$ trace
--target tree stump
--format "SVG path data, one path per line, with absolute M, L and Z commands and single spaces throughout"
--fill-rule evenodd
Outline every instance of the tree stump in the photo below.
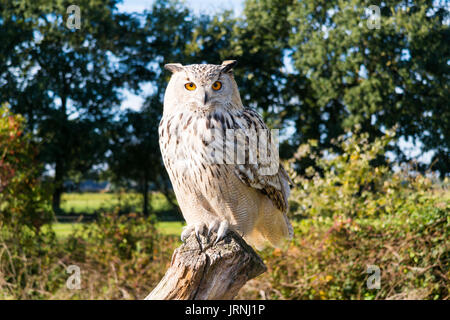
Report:
M 156 287 L 144 300 L 212 300 L 233 299 L 244 284 L 249 280 L 261 274 L 267 270 L 262 260 L 248 244 L 234 231 L 229 231 L 224 239 L 213 245 L 212 244 L 217 234 L 210 235 L 210 241 L 204 236 L 200 234 L 201 246 L 194 234 L 190 235 L 184 244 L 177 248 L 174 252 L 170 266 L 163 278 Z

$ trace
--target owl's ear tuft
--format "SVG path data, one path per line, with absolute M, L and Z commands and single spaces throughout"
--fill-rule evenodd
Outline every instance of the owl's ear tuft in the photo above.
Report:
M 226 60 L 222 62 L 222 69 L 221 71 L 225 73 L 228 72 L 232 71 L 232 70 L 237 63 L 237 61 L 235 60 Z
M 164 67 L 167 70 L 172 72 L 173 73 L 181 71 L 183 68 L 182 64 L 178 63 L 168 63 L 170 64 L 165 64 Z

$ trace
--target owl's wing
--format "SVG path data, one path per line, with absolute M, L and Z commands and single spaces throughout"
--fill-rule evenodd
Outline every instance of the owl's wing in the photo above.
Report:
M 292 182 L 279 160 L 278 153 L 278 148 L 268 128 L 259 114 L 255 111 L 246 107 L 240 117 L 241 121 L 241 128 L 248 132 L 256 131 L 258 134 L 246 138 L 247 142 L 245 160 L 245 164 L 237 164 L 235 168 L 235 172 L 241 181 L 245 184 L 253 188 L 257 189 L 268 197 L 281 212 L 286 212 L 288 208 L 288 198 Z M 261 161 L 261 151 L 266 147 L 268 157 L 262 157 L 264 160 Z M 247 147 L 252 144 L 258 148 Z M 259 147 L 261 143 L 262 148 Z

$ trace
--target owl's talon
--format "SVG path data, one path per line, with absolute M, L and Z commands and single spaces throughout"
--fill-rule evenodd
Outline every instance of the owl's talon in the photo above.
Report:
M 207 236 L 209 243 L 209 238 L 212 233 L 217 230 L 217 236 L 213 244 L 214 245 L 216 244 L 225 237 L 229 229 L 229 225 L 228 221 L 220 221 L 222 222 L 216 221 L 211 222 L 208 226 L 204 223 L 198 223 L 190 225 L 184 227 L 181 235 L 181 239 L 184 244 L 188 238 L 193 232 L 199 245 L 200 251 L 203 251 L 202 240 L 200 235 L 204 235 L 205 229 L 207 229 L 206 238 Z
M 195 233 L 197 238 L 200 239 L 200 234 L 203 234 L 205 228 L 205 224 L 203 223 L 199 223 L 201 224 L 196 224 L 194 228 L 195 229 Z
M 183 227 L 183 230 L 180 237 L 182 242 L 185 243 L 190 234 L 194 231 L 194 227 L 192 225 L 188 225 L 188 226 Z
M 212 231 L 217 229 L 219 225 L 218 221 L 214 220 L 216 221 L 214 221 L 210 224 L 208 230 L 207 235 L 208 239 Z
M 202 242 L 200 236 L 201 233 L 202 235 L 205 229 L 205 224 L 203 223 L 198 223 L 200 224 L 196 224 L 194 228 L 195 232 L 195 235 L 199 245 L 200 249 L 200 251 L 203 251 L 202 246 Z
M 219 228 L 217 232 L 217 237 L 214 243 L 214 245 L 218 243 L 218 242 L 224 238 L 228 231 L 229 227 L 229 223 L 226 221 L 222 221 L 219 226 Z

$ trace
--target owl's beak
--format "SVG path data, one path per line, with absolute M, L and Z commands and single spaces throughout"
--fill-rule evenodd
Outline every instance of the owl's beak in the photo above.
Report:
M 209 97 L 207 92 L 205 88 L 201 87 L 197 89 L 199 90 L 198 91 L 197 93 L 198 101 L 199 103 L 203 103 L 203 107 L 204 105 L 205 107 L 209 100 Z
M 211 93 L 208 93 L 206 89 L 202 86 L 200 86 L 196 89 L 195 94 L 195 98 L 197 106 L 197 108 L 199 108 L 203 110 L 206 110 L 212 107 L 210 106 L 211 100 Z

